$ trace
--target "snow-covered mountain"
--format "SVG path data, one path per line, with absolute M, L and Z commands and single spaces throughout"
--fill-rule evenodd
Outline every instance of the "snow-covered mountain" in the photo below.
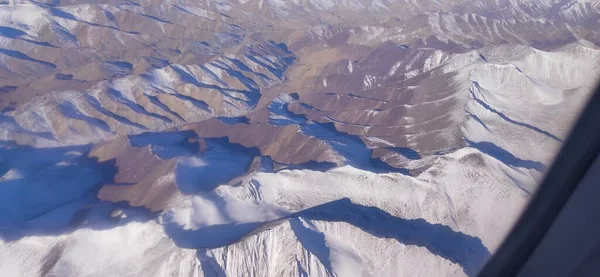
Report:
M 474 276 L 497 248 L 545 172 L 600 75 L 600 1 L 509 0 L 483 1 L 342 0 L 98 1 L 67 0 L 63 1 L 0 1 L 0 276 Z

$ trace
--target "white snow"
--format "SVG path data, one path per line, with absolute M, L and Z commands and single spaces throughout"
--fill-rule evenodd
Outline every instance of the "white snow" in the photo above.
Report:
M 22 30 L 26 32 L 29 27 L 35 31 L 39 31 L 44 25 L 50 23 L 49 16 L 46 10 L 38 6 L 28 3 L 27 4 L 9 5 L 3 5 L 0 11 L 0 21 L 1 25 L 7 26 L 28 26 Z
M 369 75 L 365 75 L 363 80 L 364 88 L 367 89 L 371 87 L 374 83 L 376 81 L 376 77 L 374 76 Z
M 364 138 L 374 143 L 378 143 L 383 144 L 389 146 L 395 146 L 395 145 L 388 141 L 377 137 L 373 137 L 368 136 L 364 137 Z
M 244 201 L 232 195 L 233 191 L 230 187 L 223 186 L 218 188 L 215 192 L 204 193 L 199 195 L 194 196 L 190 199 L 191 203 L 190 207 L 173 212 L 173 218 L 175 222 L 184 227 L 192 230 L 214 225 L 218 225 L 232 223 L 239 224 L 244 223 L 265 222 L 286 216 L 288 214 L 286 210 L 274 204 L 260 202 L 260 198 L 253 201 Z
M 0 271 L 0 276 L 31 276 L 38 275 L 45 262 L 50 259 L 56 259 L 56 264 L 49 270 L 48 275 L 57 276 L 187 276 L 200 272 L 199 265 L 195 260 L 195 251 L 177 248 L 168 238 L 162 230 L 161 226 L 152 222 L 131 222 L 126 225 L 103 230 L 97 230 L 84 228 L 69 234 L 54 236 L 33 236 L 24 238 L 6 245 L 0 239 L 0 258 L 3 262 Z
M 84 47 L 77 51 L 97 51 L 93 47 L 132 46 L 135 42 L 160 47 L 184 49 L 190 32 L 177 33 L 181 26 L 198 28 L 214 35 L 214 40 L 199 33 L 193 39 L 210 42 L 221 55 L 210 59 L 215 64 L 226 57 L 238 59 L 252 70 L 275 78 L 275 74 L 244 55 L 245 44 L 219 48 L 228 36 L 217 32 L 228 22 L 263 27 L 279 16 L 285 20 L 255 34 L 279 42 L 315 42 L 295 53 L 301 61 L 304 54 L 326 44 L 335 34 L 350 34 L 346 45 L 333 54 L 339 74 L 357 74 L 359 84 L 349 90 L 366 90 L 378 86 L 398 87 L 410 97 L 407 102 L 386 99 L 382 111 L 368 106 L 353 115 L 382 119 L 398 110 L 425 113 L 450 105 L 449 112 L 419 121 L 419 116 L 400 114 L 393 119 L 407 132 L 400 134 L 408 147 L 418 147 L 421 138 L 434 131 L 442 133 L 432 144 L 458 140 L 462 148 L 403 162 L 413 175 L 369 172 L 349 165 L 321 172 L 305 169 L 256 172 L 245 175 L 250 158 L 225 151 L 184 156 L 162 162 L 172 163 L 174 170 L 156 178 L 155 185 L 178 185 L 176 196 L 169 200 L 168 210 L 153 217 L 139 217 L 124 208 L 103 211 L 104 221 L 95 226 L 91 216 L 73 230 L 30 234 L 13 241 L 0 226 L 0 276 L 230 276 L 474 276 L 489 255 L 495 251 L 536 188 L 600 72 L 600 49 L 584 38 L 552 50 L 541 50 L 528 45 L 548 35 L 557 40 L 564 28 L 575 35 L 594 35 L 583 30 L 599 9 L 580 0 L 550 18 L 529 16 L 531 12 L 552 8 L 552 1 L 508 1 L 507 8 L 498 12 L 519 15 L 504 19 L 480 15 L 502 1 L 475 1 L 467 7 L 451 1 L 435 1 L 427 5 L 416 1 L 294 0 L 188 2 L 178 7 L 192 14 L 174 13 L 175 1 L 154 5 L 75 4 L 56 8 L 54 16 L 50 8 L 17 0 L 1 6 L 0 25 L 18 30 L 2 29 L 1 47 L 36 57 L 43 51 L 20 40 L 47 38 L 58 47 L 47 52 L 53 57 L 63 47 L 80 47 L 70 35 L 77 35 Z M 186 52 L 167 58 L 161 68 L 99 82 L 86 90 L 49 92 L 21 104 L 1 122 L 0 139 L 19 139 L 44 150 L 15 154 L 8 146 L 0 148 L 0 162 L 11 164 L 0 176 L 0 223 L 14 224 L 53 209 L 23 226 L 38 226 L 72 221 L 67 212 L 79 209 L 77 201 L 52 209 L 63 202 L 80 198 L 104 179 L 85 148 L 38 156 L 37 151 L 59 151 L 48 146 L 83 144 L 141 132 L 141 128 L 130 126 L 122 121 L 142 122 L 151 132 L 179 126 L 159 123 L 142 112 L 134 112 L 105 93 L 108 88 L 118 89 L 124 97 L 154 114 L 169 114 L 160 107 L 172 108 L 189 122 L 198 122 L 219 115 L 247 115 L 253 108 L 248 96 L 236 90 L 245 90 L 243 83 L 212 63 L 198 64 Z M 147 13 L 150 8 L 176 24 L 149 21 L 134 28 L 138 35 L 111 29 L 112 37 L 105 40 L 85 33 L 101 29 L 78 20 L 104 24 L 106 11 Z M 412 46 L 385 58 L 389 64 L 380 71 L 358 56 L 382 42 Z M 351 123 L 365 130 L 361 137 L 369 146 L 395 147 L 396 138 L 365 135 L 376 126 Z M 14 65 L 11 55 L 0 55 L 3 68 L 31 75 L 44 68 Z M 424 41 L 427 37 L 448 43 L 453 42 L 472 50 L 448 52 Z M 422 131 L 418 128 L 441 118 L 449 121 L 447 129 Z M 255 57 L 260 63 L 283 64 L 277 53 L 261 53 Z M 58 141 L 29 137 L 31 132 L 46 132 L 58 137 Z M 204 111 L 199 102 L 220 99 L 215 110 Z M 56 63 L 60 69 L 83 58 L 78 54 Z M 328 91 L 337 92 L 332 77 L 322 77 L 321 82 Z M 97 49 L 104 59 L 120 56 L 119 50 Z M 291 94 L 282 93 L 272 101 L 279 104 L 295 101 Z M 204 88 L 199 83 L 234 88 L 228 92 Z M 431 87 L 418 77 L 437 78 L 443 82 Z M 84 96 L 92 96 L 106 111 L 96 110 Z M 266 93 L 292 92 L 288 86 L 276 87 Z M 128 24 L 121 13 L 111 27 Z M 71 116 L 60 110 L 61 104 L 74 108 Z M 184 193 L 181 184 L 186 182 L 196 190 Z M 331 160 L 340 161 L 344 158 L 331 149 Z M 268 119 L 296 119 L 272 113 Z M 421 49 L 412 48 L 419 39 L 427 44 Z M 108 131 L 89 122 L 109 124 Z M 329 121 L 345 122 L 333 116 L 322 116 Z M 239 179 L 226 178 L 241 171 Z M 462 10 L 461 14 L 440 11 Z M 182 15 L 183 23 L 171 14 Z M 378 14 L 375 22 L 369 12 Z

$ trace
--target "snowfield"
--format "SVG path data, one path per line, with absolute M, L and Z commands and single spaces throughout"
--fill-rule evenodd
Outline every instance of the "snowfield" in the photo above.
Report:
M 275 173 L 256 173 L 238 187 L 220 186 L 214 191 L 192 196 L 158 219 L 143 223 L 134 221 L 108 230 L 82 228 L 68 235 L 28 237 L 3 245 L 2 261 L 13 261 L 14 267 L 3 267 L 3 271 L 24 274 L 42 271 L 50 255 L 61 255 L 56 264 L 48 273 L 60 276 L 141 275 L 161 276 L 167 272 L 178 272 L 179 277 L 194 271 L 194 254 L 202 267 L 232 275 L 246 275 L 249 271 L 258 276 L 300 275 L 305 272 L 312 276 L 380 276 L 400 272 L 405 276 L 466 276 L 473 275 L 498 244 L 528 198 L 528 194 L 516 186 L 510 186 L 506 176 L 493 168 L 498 162 L 471 149 L 465 149 L 440 159 L 435 167 L 418 179 L 398 174 L 376 174 L 347 166 L 326 172 L 303 170 L 286 170 Z M 31 268 L 19 268 L 21 258 L 30 261 Z M 47 245 L 59 245 L 61 253 L 57 254 Z M 485 164 L 473 166 L 479 156 L 485 160 Z M 97 268 L 98 264 L 115 264 L 114 266 Z M 447 181 L 437 183 L 434 179 Z
M 113 1 L 103 4 L 75 1 L 23 1 L 0 2 L 0 276 L 158 276 L 273 276 L 474 276 L 499 246 L 542 179 L 600 76 L 600 4 L 596 1 L 479 1 L 345 0 Z

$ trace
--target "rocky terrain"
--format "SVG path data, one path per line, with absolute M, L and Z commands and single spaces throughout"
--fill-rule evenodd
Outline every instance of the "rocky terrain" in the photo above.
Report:
M 600 2 L 578 0 L 516 0 L 472 1 L 354 0 L 82 1 L 0 1 L 0 276 L 474 276 L 497 248 L 540 181 L 600 75 Z

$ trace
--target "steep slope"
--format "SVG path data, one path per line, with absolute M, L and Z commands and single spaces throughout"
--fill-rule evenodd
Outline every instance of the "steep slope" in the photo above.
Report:
M 597 1 L 513 0 L 480 1 L 344 0 L 110 1 L 103 3 L 73 1 L 0 1 L 0 248 L 0 276 L 473 276 L 500 244 L 552 160 L 600 75 L 600 5 Z

